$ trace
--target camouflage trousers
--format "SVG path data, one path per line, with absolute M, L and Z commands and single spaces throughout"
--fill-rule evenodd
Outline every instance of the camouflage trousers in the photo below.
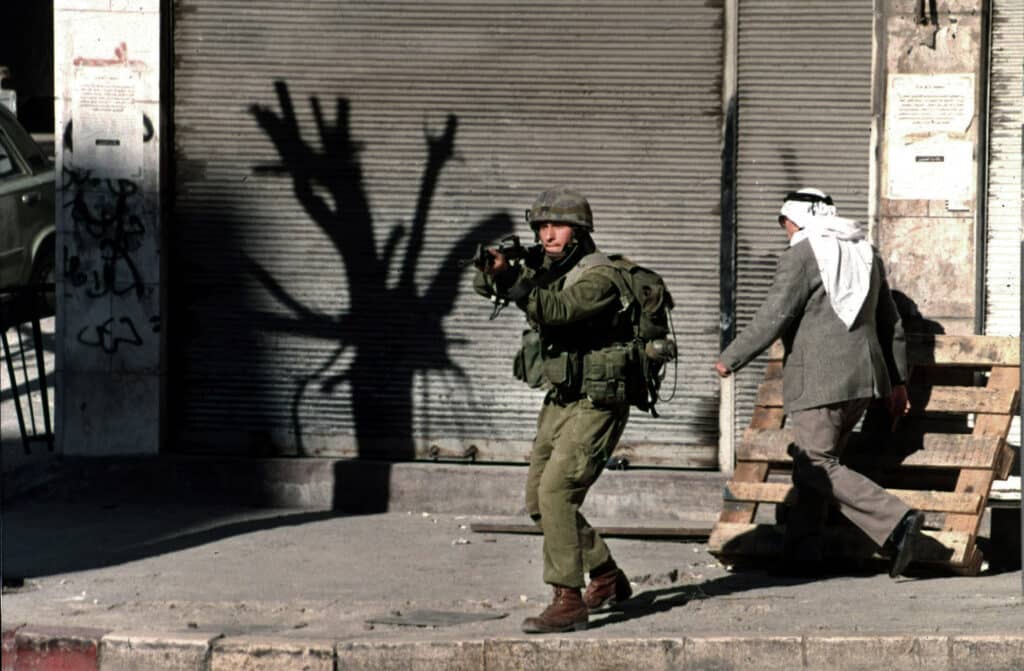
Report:
M 604 542 L 579 511 L 589 489 L 597 479 L 618 442 L 627 423 L 629 412 L 629 405 L 597 408 L 586 398 L 566 404 L 556 403 L 549 394 L 542 408 L 532 449 L 526 487 L 526 510 L 543 531 L 544 581 L 549 584 L 573 587 L 584 587 L 584 572 L 603 564 L 612 557 Z

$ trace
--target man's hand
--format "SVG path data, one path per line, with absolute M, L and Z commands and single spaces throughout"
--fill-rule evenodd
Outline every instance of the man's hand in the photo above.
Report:
M 891 417 L 894 421 L 900 417 L 907 415 L 911 408 L 906 385 L 902 384 L 893 387 L 891 394 L 885 400 L 886 406 Z
M 495 248 L 488 248 L 486 251 L 490 254 L 491 258 L 490 262 L 486 264 L 482 270 L 492 277 L 499 275 L 509 269 L 510 265 L 505 255 L 500 252 Z
M 725 378 L 729 377 L 732 373 L 731 369 L 722 362 L 720 361 L 716 361 L 715 366 L 716 371 L 721 378 Z

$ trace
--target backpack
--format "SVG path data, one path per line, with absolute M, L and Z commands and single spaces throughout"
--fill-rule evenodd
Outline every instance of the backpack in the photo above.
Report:
M 672 335 L 671 312 L 675 304 L 662 277 L 655 271 L 635 263 L 623 255 L 616 254 L 606 257 L 617 270 L 623 285 L 619 287 L 625 304 L 628 296 L 629 302 L 624 311 L 632 324 L 635 343 L 638 351 L 630 378 L 628 395 L 631 404 L 658 417 L 655 407 L 660 397 L 660 386 L 664 376 L 664 365 L 676 357 L 676 342 L 668 337 Z

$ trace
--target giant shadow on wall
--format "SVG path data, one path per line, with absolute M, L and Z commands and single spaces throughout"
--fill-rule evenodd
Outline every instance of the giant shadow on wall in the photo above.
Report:
M 281 160 L 278 164 L 255 166 L 258 172 L 291 177 L 295 196 L 313 221 L 323 230 L 337 252 L 348 286 L 349 308 L 341 314 L 328 314 L 301 304 L 255 260 L 248 259 L 248 268 L 266 290 L 291 313 L 287 318 L 269 317 L 265 323 L 282 332 L 332 340 L 337 343 L 313 373 L 299 377 L 292 398 L 292 422 L 300 455 L 304 452 L 299 406 L 308 387 L 318 383 L 320 393 L 333 393 L 343 381 L 350 386 L 358 456 L 386 457 L 390 461 L 415 457 L 413 376 L 426 371 L 450 372 L 461 378 L 464 374 L 448 355 L 449 339 L 443 328 L 443 319 L 452 312 L 462 278 L 458 260 L 472 256 L 477 243 L 511 233 L 514 224 L 506 213 L 496 213 L 476 223 L 455 242 L 425 288 L 417 286 L 416 278 L 430 207 L 442 168 L 453 155 L 458 118 L 449 114 L 444 131 L 436 136 L 425 134 L 427 161 L 410 230 L 401 225 L 393 226 L 380 253 L 376 244 L 374 223 L 364 185 L 358 145 L 350 134 L 348 100 L 337 98 L 334 123 L 326 122 L 318 98 L 310 98 L 322 150 L 302 139 L 293 104 L 286 82 L 274 83 L 281 112 L 256 104 L 249 110 L 275 145 Z M 346 351 L 353 350 L 351 367 L 339 375 L 328 372 Z M 396 282 L 390 274 L 400 242 L 408 235 Z M 402 338 L 380 336 L 398 333 Z M 371 509 L 387 503 L 379 500 Z

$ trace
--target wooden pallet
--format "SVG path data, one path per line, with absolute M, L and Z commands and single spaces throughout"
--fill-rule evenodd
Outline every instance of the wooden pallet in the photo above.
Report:
M 909 505 L 926 512 L 928 521 L 919 547 L 920 561 L 967 575 L 977 575 L 983 559 L 975 541 L 993 480 L 1007 478 L 1014 455 L 1005 440 L 1018 406 L 1020 386 L 1020 345 L 1017 337 L 909 335 L 908 360 L 910 367 L 911 415 L 900 420 L 894 432 L 881 404 L 874 404 L 853 437 L 842 462 L 874 479 Z M 737 447 L 737 464 L 731 481 L 726 485 L 722 510 L 708 542 L 710 552 L 726 563 L 748 563 L 781 554 L 784 530 L 782 509 L 768 522 L 762 505 L 782 506 L 795 495 L 790 481 L 791 461 L 786 450 L 791 441 L 782 407 L 782 347 L 777 343 L 769 353 L 769 361 L 750 424 Z M 825 552 L 828 557 L 861 562 L 876 556 L 876 548 L 863 534 L 835 512 L 828 529 Z

